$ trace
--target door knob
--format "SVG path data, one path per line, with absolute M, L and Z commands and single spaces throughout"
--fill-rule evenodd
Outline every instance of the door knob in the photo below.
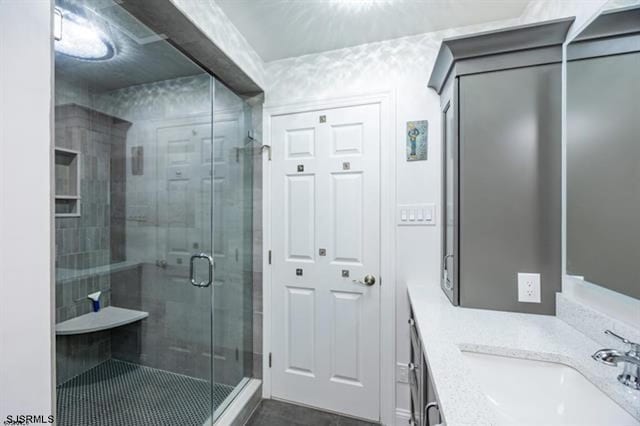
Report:
M 372 286 L 375 284 L 376 280 L 374 276 L 370 274 L 367 274 L 364 278 L 364 280 L 363 281 L 359 280 L 353 280 L 354 283 L 360 284 L 368 286 Z

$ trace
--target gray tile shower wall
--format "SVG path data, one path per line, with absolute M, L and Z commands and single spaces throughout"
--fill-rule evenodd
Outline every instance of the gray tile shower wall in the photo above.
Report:
M 111 278 L 113 304 L 121 307 L 149 312 L 149 319 L 112 330 L 112 352 L 113 358 L 211 381 L 212 362 L 210 340 L 212 335 L 211 324 L 211 299 L 205 296 L 210 294 L 209 289 L 196 289 L 188 282 L 188 268 L 173 266 L 160 267 L 154 264 L 144 263 L 137 268 L 113 273 Z M 224 353 L 227 358 L 234 354 Z
M 112 261 L 112 250 L 121 258 L 121 249 L 124 245 L 124 232 L 112 234 L 112 222 L 110 209 L 123 211 L 125 202 L 124 193 L 124 147 L 126 143 L 126 133 L 130 123 L 74 104 L 55 107 L 55 146 L 80 151 L 80 181 L 81 213 L 80 217 L 60 217 L 55 220 L 56 262 L 56 323 L 90 312 L 91 305 L 85 296 L 93 291 L 100 290 L 106 291 L 102 304 L 109 305 L 109 275 L 91 275 L 86 272 L 100 266 L 109 265 Z M 81 274 L 84 279 L 73 279 Z
M 247 333 L 234 316 L 242 313 L 229 311 L 226 302 L 233 298 L 249 299 L 242 293 L 247 291 L 240 277 L 228 277 L 225 283 L 215 289 L 213 319 L 211 315 L 211 288 L 194 288 L 189 281 L 187 267 L 168 265 L 164 267 L 144 262 L 138 268 L 119 271 L 112 274 L 111 283 L 113 304 L 120 307 L 145 311 L 149 313 L 148 319 L 111 330 L 111 350 L 113 358 L 137 364 L 169 371 L 218 383 L 233 386 L 237 385 L 247 372 L 246 363 L 250 365 L 252 353 L 237 345 Z M 214 340 L 213 357 L 211 351 L 212 335 Z
M 110 275 L 103 267 L 115 260 L 123 259 L 124 236 L 118 215 L 112 213 L 124 210 L 124 178 L 126 133 L 130 123 L 74 104 L 56 106 L 55 113 L 55 146 L 80 151 L 80 179 L 81 213 L 80 217 L 57 217 L 55 221 L 56 261 L 56 323 L 91 312 L 91 304 L 86 295 L 98 290 L 102 291 L 101 305 L 111 306 Z M 57 337 L 56 344 L 57 382 L 61 383 L 110 358 L 111 352 L 108 332 L 86 335 Z
M 69 300 L 68 291 L 75 291 L 79 298 L 86 296 L 88 290 L 106 290 L 103 303 L 149 312 L 149 317 L 143 321 L 111 330 L 109 350 L 104 356 L 209 380 L 220 383 L 235 386 L 243 376 L 262 377 L 262 166 L 259 146 L 262 142 L 261 98 L 250 104 L 252 122 L 239 118 L 237 137 L 228 138 L 215 154 L 233 179 L 216 189 L 218 208 L 214 215 L 223 219 L 224 232 L 216 234 L 216 280 L 213 319 L 211 315 L 211 300 L 189 283 L 188 271 L 170 264 L 164 267 L 155 265 L 156 259 L 162 259 L 162 234 L 157 233 L 158 221 L 156 206 L 165 201 L 158 192 L 160 161 L 156 133 L 159 117 L 164 125 L 180 126 L 207 120 L 209 108 L 206 101 L 208 77 L 196 76 L 124 89 L 94 96 L 92 102 L 104 115 L 76 105 L 62 106 L 79 119 L 74 123 L 84 130 L 92 125 L 93 115 L 105 117 L 118 116 L 135 123 L 121 122 L 128 127 L 121 144 L 110 146 L 110 167 L 101 176 L 108 177 L 109 203 L 102 206 L 104 230 L 97 248 L 87 245 L 87 230 L 75 231 L 72 220 L 65 219 L 61 229 L 70 228 L 85 245 L 85 249 L 100 250 L 106 264 L 133 265 L 82 278 L 85 284 L 65 286 L 59 293 L 60 308 Z M 242 111 L 242 100 L 216 82 L 216 111 L 232 116 Z M 134 175 L 125 165 L 133 147 L 144 148 L 144 175 Z M 71 251 L 68 259 L 75 269 L 58 267 L 72 277 L 78 270 L 74 256 L 85 254 Z M 81 301 L 69 310 L 74 316 L 91 310 L 88 302 Z M 251 127 L 258 142 L 247 146 L 246 131 Z M 126 220 L 127 216 L 144 215 L 144 220 Z M 93 213 L 85 211 L 85 196 L 83 192 L 83 215 Z M 243 161 L 237 161 L 240 152 L 246 153 Z M 191 111 L 188 117 L 183 116 L 184 111 Z M 96 158 L 96 167 L 103 162 Z M 70 317 L 61 309 L 65 319 Z M 213 335 L 213 354 L 210 342 Z M 61 122 L 60 127 L 69 126 Z
M 110 204 L 109 208 L 110 224 L 110 251 L 112 263 L 126 261 L 126 167 L 127 154 L 126 137 L 124 137 L 116 143 L 113 143 L 111 147 L 110 188 Z
M 85 372 L 111 358 L 111 342 L 110 331 L 102 331 L 102 332 L 77 335 L 69 335 L 57 336 L 56 341 L 56 380 L 58 385 L 63 383 L 74 377 Z

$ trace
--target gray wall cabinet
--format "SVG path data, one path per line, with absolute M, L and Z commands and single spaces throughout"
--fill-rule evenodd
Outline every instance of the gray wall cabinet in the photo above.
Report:
M 441 95 L 443 133 L 443 235 L 442 286 L 452 303 L 467 307 L 544 314 L 555 314 L 555 293 L 561 289 L 561 47 L 572 20 L 565 19 L 444 41 L 429 84 Z M 518 272 L 539 273 L 541 278 L 541 303 L 523 303 L 518 301 L 517 276 Z

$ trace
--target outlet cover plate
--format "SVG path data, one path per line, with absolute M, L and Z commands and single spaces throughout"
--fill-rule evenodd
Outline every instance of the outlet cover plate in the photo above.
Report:
M 540 273 L 518 273 L 518 301 L 526 303 L 541 303 Z

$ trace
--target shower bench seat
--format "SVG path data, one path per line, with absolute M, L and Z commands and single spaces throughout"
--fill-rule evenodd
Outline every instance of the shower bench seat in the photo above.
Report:
M 95 332 L 110 329 L 132 323 L 148 317 L 148 312 L 108 306 L 97 312 L 92 312 L 59 323 L 55 325 L 56 335 L 71 335 Z

